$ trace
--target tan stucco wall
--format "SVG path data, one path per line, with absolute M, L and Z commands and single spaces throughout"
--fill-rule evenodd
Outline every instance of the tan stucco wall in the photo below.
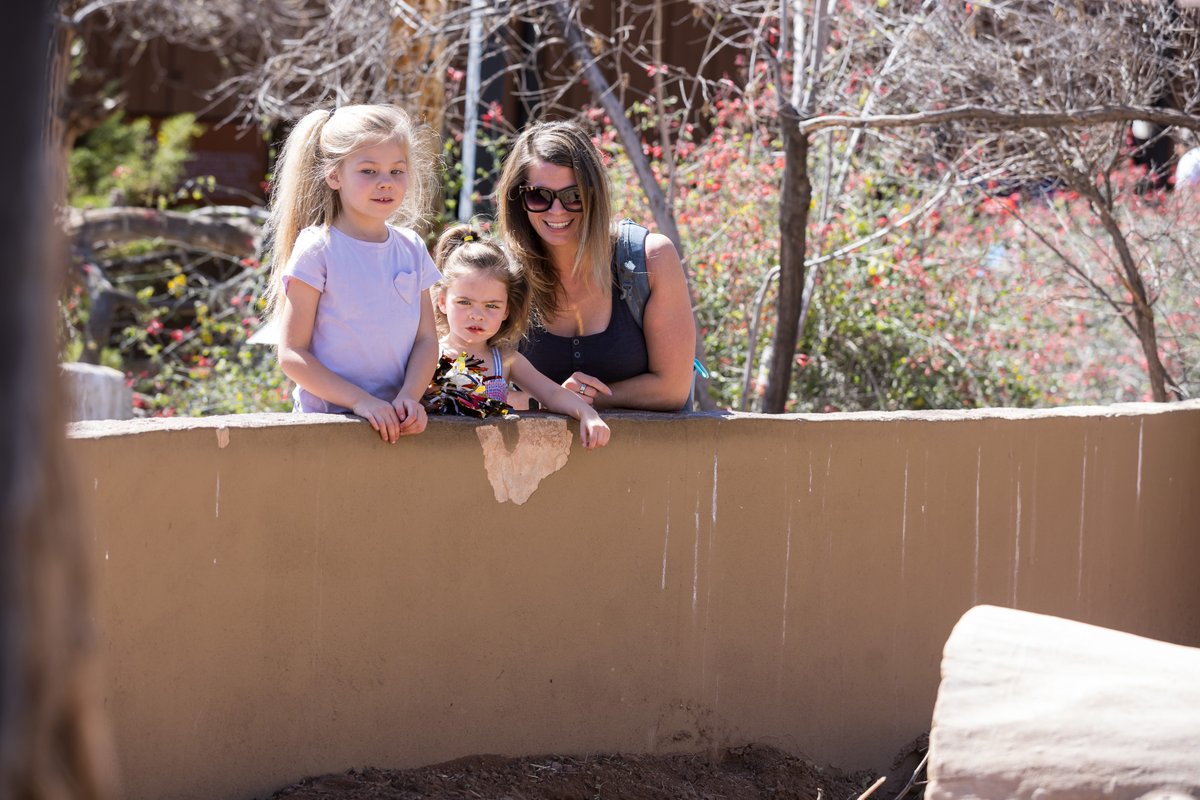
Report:
M 461 419 L 434 420 L 425 434 L 389 447 L 360 422 L 290 415 L 76 424 L 71 433 L 81 489 L 92 509 L 111 711 L 128 798 L 247 798 L 311 774 L 364 766 L 405 767 L 479 753 L 701 750 L 755 740 L 851 768 L 884 768 L 899 748 L 929 727 L 942 645 L 959 615 L 976 603 L 1016 606 L 1193 646 L 1200 645 L 1200 402 L 1055 411 L 699 417 L 612 414 L 613 441 L 603 451 L 583 452 L 573 426 L 548 415 L 490 424 Z

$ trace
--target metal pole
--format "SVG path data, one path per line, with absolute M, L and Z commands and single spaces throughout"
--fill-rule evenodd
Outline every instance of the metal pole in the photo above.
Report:
M 480 100 L 480 75 L 482 56 L 482 35 L 485 0 L 472 0 L 471 6 L 464 106 L 464 124 L 461 161 L 462 179 L 458 208 L 458 218 L 460 222 L 468 222 L 474 214 L 473 198 L 476 168 L 476 137 L 478 126 L 478 108 Z

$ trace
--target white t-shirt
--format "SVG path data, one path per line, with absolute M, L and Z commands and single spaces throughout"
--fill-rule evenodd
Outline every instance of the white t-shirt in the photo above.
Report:
M 1187 151 L 1179 158 L 1175 173 L 1175 189 L 1194 188 L 1200 185 L 1200 146 Z
M 421 307 L 426 291 L 440 276 L 422 240 L 413 230 L 390 227 L 387 241 L 380 243 L 359 241 L 330 226 L 305 228 L 299 235 L 283 274 L 285 288 L 292 278 L 300 280 L 321 292 L 314 323 L 310 351 L 326 368 L 378 398 L 391 403 L 403 386 L 406 368 L 419 325 Z M 349 411 L 296 387 L 295 409 L 307 412 L 341 413 Z

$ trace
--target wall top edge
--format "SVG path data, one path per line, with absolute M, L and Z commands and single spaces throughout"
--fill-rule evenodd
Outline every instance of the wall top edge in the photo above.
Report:
M 1200 399 L 1172 403 L 1127 403 L 1099 406 L 1076 406 L 1036 409 L 994 408 L 965 410 L 838 412 L 819 414 L 793 414 L 773 415 L 737 412 L 715 412 L 678 415 L 665 413 L 626 411 L 603 412 L 605 419 L 620 424 L 693 425 L 717 422 L 742 424 L 750 422 L 789 423 L 799 421 L 814 424 L 837 422 L 889 422 L 910 421 L 933 422 L 994 420 L 1027 420 L 1075 417 L 1131 417 L 1200 412 Z M 278 427 L 323 425 L 364 425 L 364 421 L 339 415 L 274 413 L 249 414 L 183 418 L 153 418 L 75 422 L 65 427 L 69 439 L 94 439 L 169 431 L 273 428 Z M 429 426 L 476 426 L 482 424 L 506 424 L 507 421 L 473 419 L 458 417 L 433 417 Z M 563 418 L 541 413 L 512 415 L 518 419 L 558 422 Z

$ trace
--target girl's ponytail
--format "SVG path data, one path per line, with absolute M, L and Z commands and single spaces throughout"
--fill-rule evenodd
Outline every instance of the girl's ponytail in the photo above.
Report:
M 444 270 L 452 253 L 460 247 L 471 241 L 483 241 L 479 233 L 469 225 L 460 223 L 452 226 L 443 231 L 434 247 L 433 258 L 440 271 Z
M 294 127 L 284 143 L 272 178 L 271 209 L 264 236 L 270 253 L 270 278 L 266 294 L 268 317 L 273 317 L 280 309 L 283 290 L 281 275 L 301 230 L 312 225 L 324 224 L 332 220 L 334 205 L 333 191 L 326 183 L 323 168 L 325 160 L 320 143 L 321 130 L 333 114 L 328 110 L 316 110 L 303 117 Z

